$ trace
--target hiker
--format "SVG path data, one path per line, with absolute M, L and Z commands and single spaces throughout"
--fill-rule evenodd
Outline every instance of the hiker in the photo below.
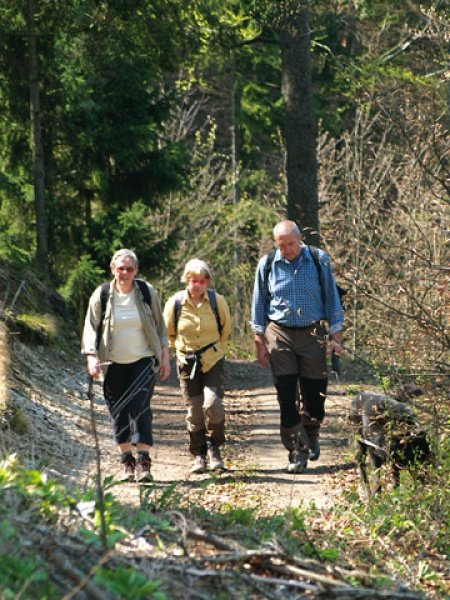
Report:
M 188 408 L 186 420 L 189 437 L 189 451 L 195 457 L 190 473 L 204 473 L 209 465 L 209 470 L 218 471 L 225 467 L 219 450 L 225 440 L 225 411 L 223 402 L 224 390 L 224 358 L 226 343 L 230 333 L 231 323 L 229 309 L 225 299 L 209 288 L 212 278 L 210 269 L 206 262 L 194 258 L 186 263 L 181 280 L 186 285 L 186 289 L 175 294 L 167 302 L 164 308 L 164 315 L 171 347 L 176 349 L 177 366 L 182 394 Z
M 260 367 L 271 367 L 280 408 L 280 431 L 281 441 L 289 453 L 288 473 L 301 473 L 306 469 L 308 460 L 317 460 L 320 454 L 319 431 L 325 415 L 324 405 L 327 388 L 327 374 L 326 355 L 335 352 L 338 356 L 341 352 L 341 331 L 343 327 L 343 313 L 329 258 L 322 250 L 304 244 L 301 230 L 294 221 L 283 220 L 274 227 L 274 239 L 277 249 L 260 259 L 256 272 L 252 305 L 251 327 L 254 332 L 257 357 Z M 301 409 L 297 401 L 300 389 Z M 328 332 L 324 326 L 324 321 L 328 321 Z
M 138 259 L 133 250 L 120 249 L 113 256 L 110 263 L 113 280 L 98 287 L 91 296 L 86 316 L 82 340 L 82 353 L 87 356 L 87 369 L 90 376 L 96 379 L 104 374 L 103 392 L 112 419 L 114 436 L 120 450 L 122 470 L 120 478 L 124 481 L 152 481 L 150 448 L 153 444 L 151 399 L 154 390 L 156 373 L 163 382 L 170 374 L 168 340 L 159 299 L 153 287 L 145 281 L 136 279 L 139 266 Z M 133 453 L 133 446 L 137 451 L 137 461 Z

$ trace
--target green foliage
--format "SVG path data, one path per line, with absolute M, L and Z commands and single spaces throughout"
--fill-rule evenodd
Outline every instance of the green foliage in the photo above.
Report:
M 164 127 L 176 98 L 176 85 L 165 78 L 165 70 L 176 71 L 179 64 L 188 59 L 185 20 L 182 7 L 170 2 L 159 7 L 157 17 L 152 5 L 139 1 L 132 9 L 120 3 L 98 3 L 88 1 L 74 4 L 71 11 L 62 11 L 60 4 L 43 3 L 36 12 L 35 21 L 38 42 L 41 113 L 45 157 L 46 201 L 48 205 L 50 261 L 63 283 L 79 256 L 85 254 L 91 242 L 90 220 L 98 211 L 107 213 L 119 203 L 124 210 L 137 202 L 143 202 L 152 209 L 158 206 L 160 196 L 182 186 L 188 161 L 183 144 L 165 138 Z M 8 244 L 2 240 L 2 246 L 34 251 L 35 231 L 29 226 L 33 221 L 31 154 L 29 150 L 29 125 L 28 100 L 28 59 L 26 43 L 26 16 L 17 5 L 14 19 L 2 20 L 2 50 L 0 94 L 6 108 L 0 122 L 0 137 L 3 143 L 0 155 L 0 223 L 4 214 L 7 220 Z M 15 206 L 23 205 L 27 197 L 26 210 L 17 211 L 14 219 L 9 218 Z M 9 199 L 16 198 L 7 212 L 1 191 Z M 100 233 L 105 243 L 108 232 L 102 229 Z
M 0 233 L 0 257 L 5 260 L 19 264 L 24 267 L 31 265 L 33 258 L 32 252 L 24 250 L 23 247 L 17 246 L 12 239 L 13 236 L 9 235 L 7 231 L 3 233 Z
M 80 332 L 83 326 L 88 299 L 95 288 L 101 281 L 104 272 L 89 255 L 82 255 L 79 261 L 69 274 L 67 281 L 61 290 L 61 292 L 66 301 L 73 310 L 77 318 L 78 328 Z
M 161 584 L 159 581 L 150 581 L 142 574 L 131 568 L 120 567 L 114 570 L 103 568 L 99 569 L 95 575 L 95 581 L 105 587 L 113 596 L 133 600 L 137 600 L 146 598 L 153 600 L 166 600 L 167 596 L 162 592 L 158 591 Z
M 98 494 L 98 490 L 91 489 L 83 495 L 82 501 L 78 505 L 78 509 L 82 512 L 84 516 L 88 516 L 90 520 L 90 528 L 82 527 L 79 532 L 87 542 L 101 548 L 104 541 L 102 536 L 105 535 L 108 548 L 113 548 L 117 542 L 127 537 L 127 533 L 121 525 L 122 517 L 122 512 L 120 507 L 116 501 L 112 492 L 105 492 L 108 488 L 115 484 L 112 478 L 105 478 L 102 501 L 101 503 Z M 104 524 L 105 530 L 101 530 Z
M 35 334 L 36 338 L 42 342 L 47 343 L 56 342 L 61 332 L 58 319 L 54 314 L 37 314 L 21 313 L 16 316 L 16 322 L 19 328 L 23 332 L 25 332 L 24 339 L 28 339 L 33 338 L 33 334 Z
M 43 568 L 41 562 L 38 557 L 34 558 L 25 557 L 21 552 L 13 551 L 6 554 L 0 553 L 0 559 L 2 566 L 0 573 L 0 590 L 2 599 L 7 600 L 19 597 L 25 600 L 50 600 L 58 597 L 55 588 L 49 581 L 48 575 Z M 0 528 L 0 542 L 2 539 L 2 533 Z
M 430 582 L 437 593 L 445 593 L 446 587 L 437 563 L 433 557 L 450 555 L 450 547 L 446 533 L 450 524 L 450 508 L 447 491 L 450 484 L 449 437 L 445 436 L 441 441 L 436 459 L 436 465 L 423 470 L 421 479 L 414 479 L 407 473 L 403 473 L 400 486 L 390 490 L 386 488 L 382 494 L 371 497 L 369 501 L 361 502 L 357 493 L 351 487 L 345 490 L 344 501 L 336 505 L 333 510 L 339 534 L 344 534 L 347 541 L 354 540 L 357 562 L 384 565 L 393 572 L 404 572 L 407 564 L 409 571 L 414 564 L 414 578 L 419 586 Z M 397 552 L 390 552 L 388 548 L 397 548 Z
M 20 466 L 14 454 L 0 462 L 0 497 L 4 498 L 0 509 L 0 514 L 8 509 L 8 491 L 12 490 L 20 501 L 22 510 L 26 509 L 30 516 L 41 517 L 51 522 L 55 517 L 57 508 L 65 506 L 70 507 L 74 505 L 74 499 L 65 488 L 39 471 L 26 469 Z
M 23 176 L 15 177 L 8 173 L 2 171 L 2 165 L 6 172 L 6 164 L 3 160 L 0 151 L 0 255 L 3 259 L 17 263 L 24 266 L 31 264 L 33 256 L 35 232 L 29 223 L 34 223 L 34 217 L 32 211 L 31 195 L 29 186 L 24 186 Z
M 91 247 L 91 255 L 95 256 L 97 263 L 109 265 L 111 256 L 119 249 L 124 247 L 135 249 L 139 259 L 140 271 L 149 276 L 156 275 L 163 267 L 169 271 L 173 262 L 172 253 L 177 241 L 176 231 L 169 234 L 165 233 L 163 218 L 147 207 L 142 201 L 134 202 L 130 207 L 124 209 L 118 205 L 106 212 L 98 213 L 91 223 L 92 240 Z
M 255 509 L 249 508 L 235 508 L 227 504 L 223 508 L 222 518 L 224 526 L 229 526 L 238 523 L 250 527 L 254 524 L 255 520 Z

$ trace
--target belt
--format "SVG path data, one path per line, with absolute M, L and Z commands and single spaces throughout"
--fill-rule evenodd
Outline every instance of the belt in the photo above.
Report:
M 288 326 L 273 320 L 269 320 L 269 322 L 273 323 L 280 327 L 284 329 L 293 330 L 304 330 L 312 328 L 312 327 L 320 325 L 320 321 L 316 321 L 309 324 L 310 325 L 302 326 Z

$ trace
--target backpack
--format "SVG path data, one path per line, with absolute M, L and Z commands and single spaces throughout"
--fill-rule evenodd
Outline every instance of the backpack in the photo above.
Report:
M 314 246 L 308 245 L 308 248 L 312 256 L 317 272 L 321 288 L 322 299 L 325 305 L 325 291 L 323 278 L 322 269 L 319 258 L 319 253 L 318 248 Z M 274 249 L 266 256 L 268 257 L 264 268 L 264 284 L 267 291 L 268 282 L 268 278 L 275 258 L 276 250 Z M 342 304 L 342 297 L 348 292 L 337 283 L 336 284 L 339 297 Z
M 215 291 L 207 287 L 207 292 L 210 305 L 216 319 L 219 335 L 221 335 L 222 329 L 222 324 L 221 324 L 217 306 L 217 299 Z M 178 323 L 181 311 L 181 302 L 183 298 L 184 291 L 180 291 L 175 295 L 174 310 L 174 319 L 175 333 L 178 327 Z
M 100 297 L 101 307 L 101 316 L 98 327 L 97 332 L 97 340 L 96 345 L 98 349 L 99 346 L 102 329 L 103 322 L 105 317 L 106 307 L 110 286 L 110 282 L 106 282 L 101 285 Z M 144 300 L 151 309 L 152 306 L 150 290 L 144 280 L 135 278 L 135 280 L 144 299 Z

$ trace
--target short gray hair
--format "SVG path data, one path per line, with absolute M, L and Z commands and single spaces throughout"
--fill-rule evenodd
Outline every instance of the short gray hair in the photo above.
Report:
M 189 279 L 194 275 L 201 275 L 211 281 L 212 277 L 211 271 L 208 265 L 205 261 L 195 258 L 188 261 L 185 266 L 180 280 L 184 283 L 188 283 Z
M 289 220 L 285 220 L 276 224 L 273 230 L 273 235 L 275 239 L 279 235 L 284 235 L 288 233 L 293 233 L 300 237 L 302 233 L 302 231 L 298 224 L 293 221 Z
M 122 248 L 115 252 L 111 259 L 110 266 L 112 270 L 115 266 L 116 262 L 121 259 L 128 258 L 132 260 L 137 270 L 139 266 L 139 262 L 137 256 L 133 250 Z

